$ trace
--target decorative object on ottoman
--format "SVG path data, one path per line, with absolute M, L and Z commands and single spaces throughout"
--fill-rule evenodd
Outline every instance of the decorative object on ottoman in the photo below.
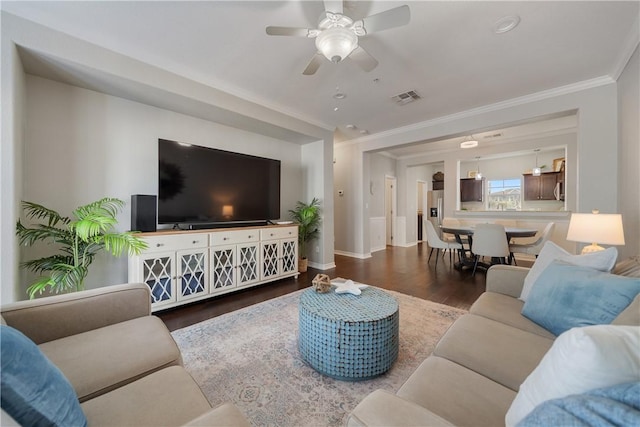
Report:
M 326 293 L 330 291 L 331 287 L 331 281 L 329 276 L 325 274 L 317 274 L 312 281 L 312 285 L 316 292 L 321 293 Z
M 355 381 L 370 379 L 389 370 L 397 358 L 399 349 L 399 310 L 397 301 L 390 295 L 380 289 L 368 286 L 360 296 L 342 295 L 331 293 L 320 294 L 309 288 L 301 294 L 299 306 L 299 340 L 298 344 L 301 356 L 309 365 L 321 373 L 338 380 Z
M 335 293 L 340 294 L 349 293 L 355 295 L 359 295 L 363 292 L 360 290 L 366 288 L 369 286 L 364 284 L 353 282 L 352 280 L 336 279 L 331 282 L 336 285 Z

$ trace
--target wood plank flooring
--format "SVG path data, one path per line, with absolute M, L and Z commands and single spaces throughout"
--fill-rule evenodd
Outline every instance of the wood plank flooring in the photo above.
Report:
M 459 308 L 468 309 L 471 305 L 485 290 L 485 273 L 479 271 L 474 278 L 469 270 L 459 271 L 450 266 L 448 255 L 439 259 L 436 267 L 435 260 L 435 250 L 431 261 L 427 263 L 430 250 L 425 242 L 415 246 L 406 248 L 389 246 L 386 250 L 375 252 L 370 259 L 359 259 L 336 255 L 335 259 L 336 267 L 330 270 L 322 271 L 310 268 L 296 279 L 289 278 L 232 293 L 219 296 L 184 306 L 155 313 L 162 319 L 170 330 L 176 330 L 210 318 L 308 287 L 317 273 L 327 273 L 331 278 L 342 277 Z

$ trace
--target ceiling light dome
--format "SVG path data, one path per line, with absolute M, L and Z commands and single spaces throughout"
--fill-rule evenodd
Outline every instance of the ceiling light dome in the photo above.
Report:
M 332 62 L 337 63 L 341 61 L 349 55 L 358 45 L 358 37 L 354 32 L 348 29 L 340 27 L 332 27 L 321 32 L 316 38 L 315 43 L 317 48 L 326 58 Z

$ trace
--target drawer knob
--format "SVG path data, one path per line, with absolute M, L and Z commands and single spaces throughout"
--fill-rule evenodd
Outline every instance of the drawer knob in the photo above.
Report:
M 198 240 L 194 240 L 193 239 L 192 244 L 196 244 L 200 242 Z
M 156 246 L 157 247 L 161 247 L 165 245 L 161 243 L 157 243 Z
M 224 237 L 223 240 L 224 241 L 228 240 L 228 237 Z
M 248 235 L 248 238 L 252 238 L 253 236 L 252 235 Z

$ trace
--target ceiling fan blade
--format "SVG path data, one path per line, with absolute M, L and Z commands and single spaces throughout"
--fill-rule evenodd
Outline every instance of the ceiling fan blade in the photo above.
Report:
M 343 14 L 343 1 L 341 0 L 324 0 L 324 4 L 325 8 L 326 11 L 334 13 Z
M 305 28 L 284 27 L 274 26 L 267 26 L 266 29 L 266 34 L 274 36 L 291 36 L 308 37 L 310 30 Z
M 365 71 L 368 72 L 374 69 L 378 65 L 378 61 L 360 46 L 359 46 L 348 56 L 353 60 Z
M 318 53 L 316 53 L 307 66 L 303 72 L 303 75 L 314 75 L 324 60 L 324 58 L 322 54 Z
M 409 23 L 410 19 L 410 11 L 409 6 L 404 5 L 372 15 L 362 19 L 363 27 L 366 33 L 367 34 L 405 25 Z

